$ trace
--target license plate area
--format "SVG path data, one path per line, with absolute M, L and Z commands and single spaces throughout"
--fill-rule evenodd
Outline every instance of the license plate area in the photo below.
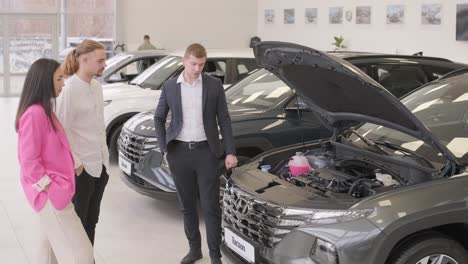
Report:
M 132 163 L 125 158 L 121 155 L 119 155 L 119 167 L 122 171 L 128 175 L 131 175 L 132 171 Z
M 234 231 L 228 227 L 224 227 L 224 242 L 228 248 L 229 248 L 239 255 L 241 257 L 250 263 L 255 263 L 258 252 L 258 247 L 257 247 L 239 235 Z

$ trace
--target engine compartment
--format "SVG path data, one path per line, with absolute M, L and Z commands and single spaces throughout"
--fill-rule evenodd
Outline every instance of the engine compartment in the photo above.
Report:
M 440 172 L 434 169 L 426 168 L 419 165 L 410 159 L 402 157 L 381 157 L 377 154 L 332 141 L 306 148 L 302 147 L 279 152 L 263 157 L 261 164 L 270 164 L 272 169 L 268 172 L 275 175 L 281 179 L 299 187 L 308 188 L 313 188 L 329 194 L 341 194 L 348 195 L 355 198 L 362 198 L 393 189 L 434 179 Z M 302 150 L 310 165 L 309 171 L 297 176 L 293 176 L 288 165 L 290 158 L 297 150 Z

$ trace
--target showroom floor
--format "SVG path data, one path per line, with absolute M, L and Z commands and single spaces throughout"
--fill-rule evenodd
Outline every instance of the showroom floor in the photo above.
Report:
M 183 224 L 177 201 L 159 201 L 141 195 L 128 188 L 120 179 L 120 170 L 113 164 L 110 170 L 110 179 L 102 203 L 100 221 L 97 227 L 95 251 L 96 264 L 123 264 L 134 263 L 138 264 L 155 263 L 178 263 L 186 252 L 187 246 L 183 230 Z M 16 134 L 14 130 L 14 118 L 18 102 L 18 98 L 0 98 L 0 112 L 2 116 L 0 126 L 1 135 L 0 140 L 1 151 L 0 166 L 4 172 L 0 179 L 0 255 L 1 263 L 15 264 L 34 263 L 35 238 L 38 233 L 35 223 L 34 213 L 27 203 L 19 183 L 19 170 L 16 147 Z M 204 258 L 196 263 L 210 263 L 205 241 L 203 243 Z M 200 228 L 204 238 L 205 231 L 203 221 Z

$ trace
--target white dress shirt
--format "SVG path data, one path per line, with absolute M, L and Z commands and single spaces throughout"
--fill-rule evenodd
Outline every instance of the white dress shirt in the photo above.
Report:
M 76 169 L 82 165 L 87 173 L 94 177 L 100 178 L 103 164 L 108 170 L 109 166 L 109 155 L 106 140 L 104 113 L 103 94 L 101 84 L 93 78 L 90 83 L 81 79 L 75 74 L 67 79 L 60 95 L 57 99 L 56 114 L 61 123 L 64 128 L 71 146 Z
M 204 129 L 203 120 L 202 97 L 202 78 L 201 73 L 197 80 L 191 85 L 186 82 L 184 78 L 184 72 L 182 72 L 178 78 L 176 83 L 180 83 L 181 87 L 181 97 L 183 121 L 181 130 L 176 139 L 181 141 L 190 142 L 198 142 L 207 140 L 206 134 Z

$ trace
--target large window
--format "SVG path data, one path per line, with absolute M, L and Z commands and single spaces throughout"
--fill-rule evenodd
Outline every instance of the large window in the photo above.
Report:
M 40 13 L 44 14 L 45 13 L 52 13 L 56 11 L 61 0 L 0 0 L 0 13 L 22 13 L 20 14 L 28 13 L 33 13 L 35 14 Z
M 93 39 L 98 41 L 105 45 L 108 57 L 112 55 L 115 34 L 114 29 L 115 11 L 115 0 L 66 0 L 60 10 L 62 25 L 60 29 L 61 43 L 61 52 L 68 47 L 74 47 L 81 41 L 84 39 Z
M 108 58 L 112 55 L 115 32 L 115 0 L 0 0 L 0 96 L 20 95 L 25 75 L 32 62 L 42 57 L 54 58 L 62 61 L 74 47 L 84 39 L 93 39 L 102 43 L 106 47 Z

